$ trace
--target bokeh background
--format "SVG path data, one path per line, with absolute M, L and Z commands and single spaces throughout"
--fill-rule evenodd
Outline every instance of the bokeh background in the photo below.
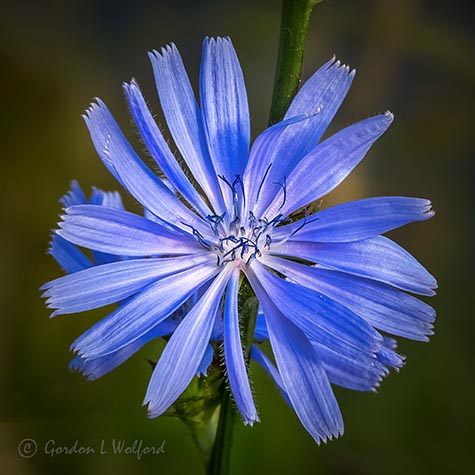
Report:
M 231 35 L 241 61 L 248 89 L 254 138 L 267 124 L 278 41 L 281 1 L 139 1 L 111 0 L 29 1 L 1 2 L 0 29 L 1 100 L 0 251 L 0 474 L 165 474 L 200 473 L 200 461 L 186 427 L 179 421 L 164 417 L 149 421 L 141 404 L 151 370 L 145 358 L 156 356 L 157 347 L 148 347 L 114 372 L 93 384 L 67 371 L 70 343 L 104 313 L 65 316 L 50 321 L 37 288 L 61 272 L 45 252 L 60 209 L 58 199 L 67 189 L 74 178 L 86 188 L 118 189 L 93 150 L 81 114 L 95 95 L 103 98 L 138 149 L 143 149 L 134 132 L 123 98 L 121 83 L 135 77 L 160 121 L 159 107 L 146 52 L 174 40 L 180 49 L 193 82 L 197 86 L 202 37 L 209 35 Z M 473 463 L 474 389 L 473 199 L 469 192 L 473 186 L 474 42 L 469 2 L 406 0 L 334 0 L 317 5 L 312 18 L 304 66 L 304 79 L 334 54 L 358 70 L 354 85 L 329 131 L 390 108 L 397 120 L 354 173 L 324 204 L 376 195 L 405 195 L 431 198 L 438 215 L 428 223 L 414 224 L 391 235 L 412 252 L 437 276 L 440 286 L 439 295 L 430 301 L 438 310 L 436 333 L 429 345 L 401 340 L 400 351 L 407 356 L 407 364 L 399 374 L 391 374 L 376 395 L 336 389 L 347 429 L 344 438 L 317 448 L 262 370 L 253 367 L 254 385 L 262 421 L 253 428 L 238 428 L 233 473 L 350 475 L 463 473 Z M 112 455 L 112 439 L 130 444 L 137 439 L 149 446 L 165 444 L 165 454 L 153 456 Z M 103 439 L 109 454 L 47 456 L 43 446 L 51 439 L 59 446 L 92 446 L 97 451 Z M 20 458 L 16 447 L 25 437 L 37 440 L 39 452 L 31 459 Z M 138 206 L 128 198 L 127 205 L 138 211 Z

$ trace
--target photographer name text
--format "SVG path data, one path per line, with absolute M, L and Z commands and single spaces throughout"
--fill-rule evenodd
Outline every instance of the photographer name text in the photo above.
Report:
M 165 453 L 166 440 L 153 444 L 147 443 L 141 439 L 137 439 L 130 441 L 112 438 L 113 439 L 102 439 L 93 445 L 83 443 L 78 439 L 70 443 L 59 443 L 53 439 L 48 440 L 41 446 L 33 439 L 25 439 L 20 442 L 18 446 L 19 455 L 25 458 L 30 458 L 40 452 L 49 457 L 70 456 L 105 455 L 121 455 L 132 456 L 140 461 L 144 456 L 155 455 L 160 455 Z

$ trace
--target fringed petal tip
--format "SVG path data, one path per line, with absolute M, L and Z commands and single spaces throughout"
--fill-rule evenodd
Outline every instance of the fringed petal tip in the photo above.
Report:
M 94 352 L 94 348 L 90 349 L 91 348 L 84 349 L 81 343 L 81 339 L 84 335 L 80 335 L 70 346 L 68 350 L 74 354 L 74 359 L 69 363 L 74 365 L 74 367 L 79 367 L 79 369 L 74 371 L 81 371 L 85 375 L 84 371 L 85 369 L 85 364 L 87 361 L 91 361 L 97 358 L 101 358 L 106 357 L 112 353 L 100 353 Z M 76 360 L 76 364 L 72 362 Z
M 148 56 L 151 61 L 158 61 L 162 59 L 166 59 L 167 55 L 174 54 L 178 53 L 178 49 L 175 44 L 176 43 L 171 42 L 166 45 L 162 47 L 158 50 L 154 49 L 148 52 Z
M 60 311 L 59 310 L 55 310 L 49 317 L 49 319 L 53 319 L 54 318 L 60 314 Z M 48 306 L 48 308 L 52 308 L 50 307 Z
M 423 212 L 425 215 L 425 219 L 429 219 L 433 217 L 435 214 L 435 210 L 432 209 L 432 205 L 433 206 L 431 201 L 427 199 L 423 199 L 425 200 L 422 200 L 423 206 Z
M 84 369 L 84 361 L 80 356 L 76 356 L 69 362 L 68 366 L 68 370 L 71 372 L 77 372 L 82 373 Z
M 391 111 L 387 110 L 382 113 L 373 115 L 367 119 L 370 125 L 375 134 L 379 132 L 381 136 L 386 131 L 394 120 L 394 115 Z
M 251 418 L 245 418 L 243 415 L 242 421 L 243 419 L 243 423 L 245 426 L 254 427 L 252 426 L 256 423 L 260 423 L 261 422 L 259 417 L 258 414 L 256 414 Z
M 232 41 L 230 37 L 228 36 L 218 36 L 214 37 L 206 36 L 203 41 L 203 46 L 207 46 L 209 45 L 213 46 L 216 45 L 227 44 L 232 46 Z
M 394 115 L 391 111 L 387 110 L 382 114 L 389 120 L 387 121 L 392 122 L 394 119 Z
M 150 397 L 146 397 L 143 402 L 141 406 L 147 406 L 147 417 L 151 419 L 158 417 L 164 413 L 168 409 L 161 409 L 154 405 Z
M 389 369 L 393 369 L 398 372 L 405 364 L 406 356 L 402 355 L 387 347 L 382 347 L 377 354 L 377 358 L 378 362 L 385 366 L 385 374 L 382 376 L 387 376 L 389 373 Z
M 85 377 L 87 381 L 93 381 L 97 379 L 103 374 L 97 376 L 91 371 L 89 371 L 86 365 L 86 360 L 79 356 L 77 356 L 71 360 L 68 365 L 68 370 L 72 373 L 78 373 Z
M 351 67 L 350 66 L 343 63 L 338 59 L 337 58 L 336 54 L 333 54 L 332 58 L 323 66 L 327 71 L 332 70 L 343 70 L 353 79 L 356 74 L 356 69 L 351 69 Z
M 132 78 L 129 83 L 125 81 L 122 83 L 122 87 L 126 95 L 127 96 L 131 95 L 131 93 L 139 88 L 138 84 L 135 78 Z
M 94 97 L 93 100 L 86 109 L 84 113 L 82 116 L 85 121 L 91 120 L 92 116 L 96 113 L 102 112 L 101 111 L 101 109 L 106 107 L 105 103 L 98 97 Z
M 71 182 L 69 191 L 65 194 L 59 199 L 59 203 L 60 203 L 66 208 L 74 204 L 81 204 L 87 201 L 83 191 L 80 186 L 76 179 L 71 181 Z
M 150 409 L 148 409 L 147 412 L 147 416 L 149 419 L 153 419 L 160 416 L 161 414 L 162 413 L 157 413 L 153 411 Z
M 44 298 L 46 298 L 50 296 L 50 291 L 52 286 L 52 282 L 55 282 L 53 281 L 49 281 L 47 282 L 41 286 L 40 286 L 38 290 L 43 293 L 42 294 L 41 297 Z M 50 249 L 48 249 L 48 254 L 51 254 Z M 48 303 L 48 301 L 45 302 Z
M 327 434 L 311 434 L 311 435 L 313 439 L 319 447 L 323 442 L 323 444 L 327 444 L 327 443 L 335 440 L 343 436 L 344 434 L 344 428 L 342 425 L 340 428 L 336 429 L 333 433 Z

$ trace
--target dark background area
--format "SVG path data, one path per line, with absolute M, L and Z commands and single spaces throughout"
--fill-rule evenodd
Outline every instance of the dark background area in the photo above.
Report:
M 157 346 L 151 345 L 105 378 L 92 383 L 67 371 L 70 343 L 105 312 L 66 316 L 50 321 L 37 288 L 61 272 L 45 252 L 60 209 L 58 200 L 74 178 L 85 188 L 118 189 L 94 151 L 81 115 L 94 96 L 102 97 L 139 151 L 144 147 L 137 141 L 123 98 L 121 83 L 136 77 L 152 109 L 161 117 L 146 52 L 174 41 L 178 46 L 196 88 L 203 36 L 230 35 L 243 66 L 248 91 L 254 137 L 266 127 L 277 51 L 280 1 L 142 1 L 1 1 L 0 30 L 1 99 L 0 254 L 0 474 L 164 474 L 200 473 L 200 461 L 186 427 L 181 422 L 165 417 L 149 421 L 141 404 L 151 371 L 144 358 L 156 356 Z M 351 177 L 323 204 L 381 195 L 404 195 L 431 198 L 437 214 L 433 220 L 397 231 L 390 235 L 418 257 L 439 280 L 439 295 L 429 301 L 438 311 L 436 333 L 429 344 L 401 341 L 399 350 L 408 357 L 401 374 L 391 374 L 376 395 L 336 389 L 347 429 L 343 438 L 317 448 L 261 369 L 253 368 L 254 386 L 262 422 L 253 428 L 238 428 L 234 473 L 351 475 L 464 473 L 473 464 L 474 384 L 473 197 L 469 194 L 474 178 L 473 141 L 474 82 L 472 17 L 467 2 L 407 0 L 334 0 L 318 5 L 313 14 L 304 63 L 304 79 L 334 54 L 358 70 L 352 89 L 329 131 L 388 109 L 395 113 L 395 122 Z M 165 443 L 165 454 L 154 456 L 113 455 L 111 447 L 113 439 L 131 444 L 136 439 L 151 447 Z M 104 440 L 108 454 L 48 456 L 43 447 L 51 439 L 59 446 L 90 446 L 98 450 Z M 16 447 L 24 438 L 36 439 L 39 453 L 29 459 L 20 458 Z M 138 206 L 128 198 L 128 208 L 138 210 Z

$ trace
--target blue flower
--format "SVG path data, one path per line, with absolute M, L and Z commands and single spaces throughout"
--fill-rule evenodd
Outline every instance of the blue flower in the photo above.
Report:
M 82 312 L 117 302 L 116 309 L 83 334 L 71 345 L 77 355 L 70 365 L 94 379 L 116 367 L 154 337 L 171 335 L 154 369 L 145 398 L 151 418 L 164 413 L 182 393 L 196 374 L 205 373 L 221 340 L 229 386 L 245 423 L 252 424 L 258 420 L 242 348 L 238 307 L 240 278 L 246 277 L 261 305 L 251 356 L 269 372 L 302 423 L 317 443 L 343 434 L 343 421 L 331 384 L 358 390 L 374 390 L 390 368 L 401 368 L 404 359 L 395 352 L 395 341 L 380 332 L 426 342 L 432 333 L 433 308 L 410 294 L 432 296 L 437 282 L 414 257 L 382 234 L 411 222 L 426 220 L 434 215 L 429 200 L 404 197 L 369 198 L 316 211 L 315 203 L 342 182 L 394 120 L 391 113 L 378 115 L 349 126 L 325 140 L 320 140 L 348 91 L 355 73 L 333 59 L 321 67 L 301 88 L 282 121 L 267 129 L 250 145 L 250 117 L 242 72 L 230 39 L 204 40 L 198 104 L 180 56 L 174 44 L 150 54 L 162 110 L 179 156 L 175 156 L 164 139 L 135 81 L 124 85 L 127 101 L 143 142 L 166 179 L 162 179 L 139 158 L 104 103 L 99 99 L 88 108 L 85 120 L 100 158 L 119 183 L 145 208 L 144 217 L 124 210 L 119 197 L 98 191 L 89 202 L 77 186 L 63 201 L 66 208 L 53 239 L 51 252 L 68 274 L 41 287 L 54 315 Z M 275 363 L 258 347 L 260 342 L 269 339 Z M 94 262 L 77 247 L 92 249 Z

